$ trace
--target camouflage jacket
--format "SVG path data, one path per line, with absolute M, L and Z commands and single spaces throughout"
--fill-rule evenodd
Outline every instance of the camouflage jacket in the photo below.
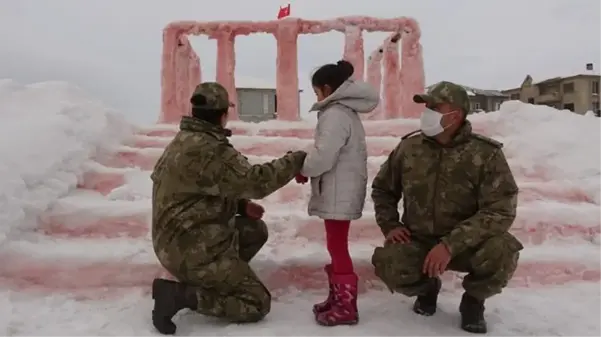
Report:
M 405 226 L 417 236 L 434 237 L 445 243 L 453 255 L 459 254 L 467 248 L 474 247 L 489 237 L 505 232 L 511 227 L 516 215 L 518 187 L 502 150 L 502 144 L 491 139 L 472 133 L 471 124 L 467 121 L 449 145 L 443 146 L 432 139 L 420 134 L 412 133 L 404 137 L 381 167 L 372 184 L 372 197 L 374 204 L 377 223 L 385 236 L 391 230 L 399 226 Z M 398 202 L 403 199 L 403 218 L 399 220 Z
M 153 183 L 152 210 L 152 237 L 155 250 L 161 259 L 161 251 L 174 251 L 167 248 L 171 245 L 178 245 L 181 252 L 189 245 L 204 251 L 200 255 L 205 255 L 209 261 L 230 247 L 234 233 L 234 221 L 240 201 L 263 198 L 287 184 L 301 169 L 306 153 L 300 151 L 287 154 L 281 158 L 259 165 L 251 165 L 246 158 L 232 146 L 227 138 L 225 129 L 192 117 L 183 117 L 179 131 L 158 160 L 151 176 Z

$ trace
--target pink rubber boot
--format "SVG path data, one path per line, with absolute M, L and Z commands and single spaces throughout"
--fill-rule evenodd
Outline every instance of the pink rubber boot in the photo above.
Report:
M 315 304 L 313 307 L 313 312 L 316 316 L 317 315 L 330 309 L 331 307 L 331 302 L 333 301 L 334 289 L 331 281 L 332 273 L 332 269 L 331 264 L 328 264 L 324 266 L 324 270 L 326 274 L 328 279 L 328 283 L 329 291 L 328 296 L 326 300 L 320 303 Z
M 333 299 L 329 310 L 317 314 L 316 319 L 317 323 L 325 326 L 348 325 L 352 325 L 357 324 L 359 320 L 357 303 L 358 287 L 357 288 L 358 278 L 356 274 L 349 274 L 345 275 L 332 275 Z

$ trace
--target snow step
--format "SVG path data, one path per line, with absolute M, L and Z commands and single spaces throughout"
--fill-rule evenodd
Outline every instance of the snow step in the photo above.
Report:
M 156 161 L 163 154 L 163 149 L 148 148 L 144 149 L 139 149 L 131 148 L 131 150 L 118 152 L 110 157 L 102 158 L 97 159 L 102 164 L 98 164 L 99 169 L 92 168 L 87 171 L 80 186 L 83 188 L 95 188 L 104 184 L 101 190 L 105 190 L 112 186 L 120 186 L 125 181 L 120 175 L 126 174 L 128 169 L 136 168 L 145 171 L 149 174 L 154 168 Z M 371 177 L 375 176 L 379 170 L 386 157 L 381 156 L 379 157 L 372 157 L 368 158 L 368 176 Z M 277 159 L 277 157 L 267 156 L 259 156 L 247 155 L 247 157 L 252 164 L 264 163 Z
M 563 203 L 585 203 L 593 205 L 598 205 L 594 197 L 590 192 L 569 183 L 529 181 L 525 177 L 517 177 L 520 188 L 519 199 L 519 204 L 538 201 L 553 201 Z M 128 181 L 125 177 L 132 169 L 116 168 L 109 168 L 98 164 L 96 169 L 91 169 L 84 174 L 82 183 L 78 186 L 81 188 L 92 189 L 105 195 Z M 290 204 L 303 204 L 298 206 L 304 208 L 306 201 L 310 196 L 310 188 L 306 185 L 299 185 L 295 183 L 290 183 L 265 199 L 265 203 Z M 369 175 L 367 190 L 366 209 L 373 209 L 371 198 L 369 197 L 371 193 L 371 182 L 375 173 Z M 380 168 L 379 160 L 373 160 L 380 157 L 370 158 L 369 171 L 376 171 Z M 268 161 L 268 159 L 263 157 L 250 157 L 252 163 Z M 151 171 L 138 172 L 142 176 L 149 177 Z
M 123 168 L 132 167 L 139 168 L 142 170 L 152 170 L 157 160 L 158 160 L 165 150 L 156 148 L 147 148 L 141 149 L 124 146 L 110 157 L 106 158 L 99 158 L 99 162 L 103 165 L 108 167 Z M 380 168 L 382 163 L 386 160 L 386 156 L 368 157 L 368 172 L 369 176 L 375 176 Z M 275 156 L 259 155 L 259 156 L 242 153 L 248 158 L 251 163 L 263 163 L 279 158 Z M 286 151 L 280 154 L 284 155 Z
M 110 238 L 123 236 L 135 238 L 147 236 L 150 228 L 151 206 L 149 199 L 131 201 L 125 200 L 109 200 L 94 192 L 82 190 L 78 190 L 70 196 L 60 199 L 41 218 L 38 230 L 50 236 L 61 237 L 71 237 Z M 540 201 L 520 204 L 516 220 L 511 231 L 525 243 L 537 245 L 550 241 L 598 242 L 601 229 L 597 205 L 584 203 L 570 205 L 560 201 Z M 287 231 L 287 235 L 310 240 L 321 240 L 323 236 L 323 227 L 320 219 L 308 217 L 305 213 L 305 206 L 299 203 L 277 204 L 274 199 L 289 200 L 295 199 L 275 195 L 264 201 L 268 205 L 265 220 L 272 232 Z M 362 218 L 352 223 L 350 237 L 352 241 L 377 241 L 383 238 L 376 224 L 373 212 L 373 204 L 369 202 Z M 271 205 L 277 205 L 276 209 L 270 211 Z
M 57 237 L 80 238 L 84 237 L 93 238 L 103 238 L 126 237 L 136 238 L 148 236 L 150 228 L 149 217 L 144 215 L 107 218 L 99 218 L 95 220 L 75 220 L 56 216 L 46 217 L 37 230 L 49 236 Z M 589 242 L 594 243 L 598 242 L 601 231 L 599 225 L 591 227 L 585 225 L 548 223 L 539 221 L 534 224 L 530 224 L 518 218 L 517 224 L 510 231 L 525 244 L 540 245 L 547 242 L 564 241 Z M 375 219 L 355 221 L 350 231 L 350 242 L 360 241 L 379 242 L 383 240 L 382 234 L 375 223 Z M 306 220 L 297 233 L 297 237 L 303 239 L 323 241 L 322 225 L 321 221 Z M 522 228 L 521 224 L 525 224 Z
M 52 291 L 60 291 L 69 292 L 94 288 L 148 287 L 154 278 L 169 276 L 154 258 L 148 261 L 136 255 L 124 256 L 109 239 L 95 244 L 88 243 L 76 250 L 71 250 L 72 257 L 65 254 L 69 248 L 74 248 L 76 244 L 68 241 L 64 249 L 41 251 L 43 244 L 35 243 L 37 252 L 33 252 L 13 244 L 15 250 L 9 254 L 0 255 L 3 261 L 12 261 L 0 270 L 0 282 L 19 290 L 31 290 L 37 287 Z M 557 285 L 575 282 L 599 282 L 600 274 L 598 252 L 596 247 L 580 247 L 573 245 L 562 250 L 553 249 L 528 248 L 522 251 L 520 263 L 509 286 L 514 287 L 537 287 L 547 285 Z M 323 272 L 323 265 L 328 260 L 325 248 L 320 244 L 297 245 L 288 243 L 284 249 L 270 252 L 271 259 L 260 253 L 251 263 L 257 273 L 272 291 L 280 291 L 291 287 L 299 289 L 321 289 L 325 287 L 326 278 Z M 362 289 L 385 289 L 380 281 L 376 278 L 370 261 L 373 247 L 366 245 L 352 249 L 355 269 L 360 278 Z M 462 274 L 448 271 L 443 277 L 446 289 L 460 289 Z M 100 257 L 90 259 L 84 255 L 96 253 L 101 246 L 104 250 Z M 149 248 L 141 254 L 150 256 L 148 252 Z M 296 257 L 286 255 L 293 251 Z
M 292 122 L 275 126 L 275 124 L 261 123 L 257 124 L 253 123 L 243 123 L 229 122 L 228 127 L 234 136 L 238 135 L 243 136 L 281 137 L 307 139 L 313 139 L 314 129 L 314 125 L 303 122 L 296 123 Z M 381 121 L 379 122 L 364 122 L 365 131 L 368 137 L 372 136 L 397 137 L 399 138 L 408 133 L 418 129 L 418 124 L 415 120 L 403 125 Z M 138 134 L 152 137 L 173 137 L 179 130 L 179 125 L 158 125 L 148 128 L 144 128 L 137 131 Z
M 306 122 L 289 122 L 271 121 L 260 123 L 248 123 L 232 121 L 228 123 L 228 127 L 234 135 L 273 137 L 283 137 L 309 139 L 313 139 L 314 124 Z M 363 121 L 365 132 L 368 137 L 395 137 L 399 138 L 419 128 L 419 120 L 415 119 L 405 119 L 407 120 L 389 121 Z M 179 124 L 159 124 L 150 127 L 137 129 L 137 134 L 149 136 L 172 137 L 179 131 Z M 483 134 L 490 134 L 489 125 L 486 125 L 484 120 L 474 119 L 471 120 L 474 131 Z
M 281 137 L 264 137 L 242 136 L 231 136 L 230 141 L 235 148 L 246 155 L 260 155 L 277 157 L 282 155 L 291 150 L 301 150 L 309 148 L 313 143 L 313 139 L 305 139 Z M 400 138 L 394 137 L 368 137 L 367 142 L 368 156 L 388 156 L 391 151 L 397 146 Z M 141 135 L 136 135 L 128 144 L 134 148 L 157 148 L 164 149 L 171 141 L 173 137 L 152 137 Z M 129 152 L 129 149 L 124 150 Z

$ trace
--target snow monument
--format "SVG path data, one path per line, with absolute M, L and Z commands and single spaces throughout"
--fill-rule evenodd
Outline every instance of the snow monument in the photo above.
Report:
M 217 41 L 216 81 L 220 83 L 227 89 L 232 101 L 237 102 L 235 71 L 235 36 L 262 33 L 273 34 L 277 43 L 277 56 L 276 91 L 278 99 L 278 120 L 295 121 L 299 119 L 298 70 L 298 56 L 297 39 L 300 34 L 319 34 L 331 31 L 344 32 L 345 42 L 343 58 L 352 63 L 355 68 L 354 79 L 366 79 L 379 89 L 383 77 L 384 91 L 382 104 L 367 119 L 386 119 L 402 117 L 417 117 L 421 108 L 411 100 L 413 95 L 424 91 L 424 71 L 420 41 L 421 32 L 415 19 L 404 17 L 389 19 L 383 19 L 361 16 L 353 16 L 319 21 L 294 18 L 263 22 L 245 21 L 234 21 L 196 22 L 184 21 L 171 23 L 163 30 L 163 46 L 161 80 L 162 90 L 160 123 L 178 122 L 183 113 L 189 113 L 190 107 L 189 98 L 195 87 L 202 80 L 201 61 L 190 45 L 186 35 L 205 35 Z M 391 32 L 391 36 L 371 54 L 365 71 L 365 56 L 363 38 L 363 32 Z M 237 107 L 233 107 L 230 112 L 231 120 L 238 120 Z M 399 62 L 399 41 L 401 46 L 401 62 Z
M 229 125 L 234 135 L 229 139 L 252 163 L 265 162 L 290 150 L 306 148 L 312 144 L 314 124 L 298 120 L 296 36 L 336 30 L 345 33 L 344 57 L 355 64 L 357 78 L 365 78 L 376 86 L 385 88 L 381 105 L 364 123 L 368 141 L 368 185 L 401 136 L 418 128 L 419 107 L 411 103 L 411 95 L 425 90 L 419 28 L 415 20 L 407 18 L 381 19 L 366 17 L 347 17 L 330 20 L 311 21 L 292 18 L 267 22 L 181 22 L 169 24 L 164 31 L 162 82 L 162 107 L 158 125 L 130 128 L 116 136 L 123 126 L 102 114 L 86 99 L 73 100 L 77 93 L 68 86 L 50 83 L 22 88 L 23 93 L 11 97 L 28 97 L 23 111 L 32 111 L 29 101 L 40 100 L 44 107 L 56 108 L 57 123 L 38 123 L 46 128 L 50 125 L 65 126 L 65 116 L 71 116 L 74 121 L 65 132 L 40 132 L 32 140 L 30 123 L 23 122 L 29 129 L 17 140 L 20 133 L 11 132 L 10 147 L 23 146 L 19 151 L 7 151 L 9 164 L 23 157 L 26 183 L 10 185 L 4 189 L 9 202 L 24 196 L 28 208 L 41 207 L 34 236 L 9 236 L 0 255 L 5 262 L 0 271 L 0 279 L 18 289 L 50 291 L 103 299 L 129 294 L 136 289 L 147 290 L 154 277 L 166 276 L 156 259 L 149 239 L 151 185 L 149 173 L 178 128 L 177 121 L 188 111 L 187 102 L 192 89 L 201 79 L 201 60 L 191 49 L 186 34 L 206 34 L 218 40 L 217 79 L 235 96 L 234 43 L 236 35 L 265 32 L 274 34 L 278 45 L 277 86 L 278 96 L 287 98 L 280 104 L 279 121 L 245 123 L 237 120 L 235 110 Z M 599 252 L 599 162 L 598 141 L 598 119 L 540 106 L 506 101 L 498 112 L 470 115 L 475 131 L 503 141 L 506 156 L 520 188 L 518 215 L 511 230 L 525 245 L 518 268 L 509 286 L 515 288 L 557 286 L 560 292 L 583 282 L 598 285 L 600 275 Z M 325 276 L 321 268 L 327 261 L 321 220 L 306 216 L 309 188 L 291 183 L 260 202 L 266 207 L 265 221 L 270 229 L 270 240 L 252 263 L 274 295 L 286 293 L 291 286 L 301 289 L 325 289 Z M 353 222 L 350 235 L 352 254 L 363 288 L 386 289 L 375 276 L 370 261 L 374 246 L 382 243 L 382 235 L 375 223 L 373 202 L 367 197 L 363 219 Z M 364 63 L 363 35 L 364 31 L 387 31 L 392 35 Z M 461 274 L 445 273 L 445 290 L 461 289 Z M 539 293 L 515 290 L 517 295 L 525 297 L 520 307 L 530 309 L 529 299 Z M 29 201 L 36 196 L 49 199 L 47 209 Z M 30 158 L 56 158 L 56 165 L 37 160 L 33 167 Z M 65 169 L 78 158 L 87 160 L 76 169 Z M 54 196 L 48 194 L 59 182 L 63 183 Z M 578 138 L 565 131 L 566 126 L 578 133 Z M 501 297 L 500 301 L 513 301 L 519 297 Z M 10 209 L 20 209 L 20 204 L 9 203 Z M 88 158 L 87 148 L 94 148 L 93 157 Z M 62 143 L 51 137 L 66 137 Z M 31 172 L 41 166 L 39 176 Z M 11 186 L 22 188 L 10 193 Z M 49 97 L 57 102 L 46 104 Z

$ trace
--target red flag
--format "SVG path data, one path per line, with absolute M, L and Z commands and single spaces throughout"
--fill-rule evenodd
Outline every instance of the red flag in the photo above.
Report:
M 289 4 L 285 7 L 280 7 L 279 10 L 277 17 L 277 19 L 281 19 L 290 16 L 290 4 Z

